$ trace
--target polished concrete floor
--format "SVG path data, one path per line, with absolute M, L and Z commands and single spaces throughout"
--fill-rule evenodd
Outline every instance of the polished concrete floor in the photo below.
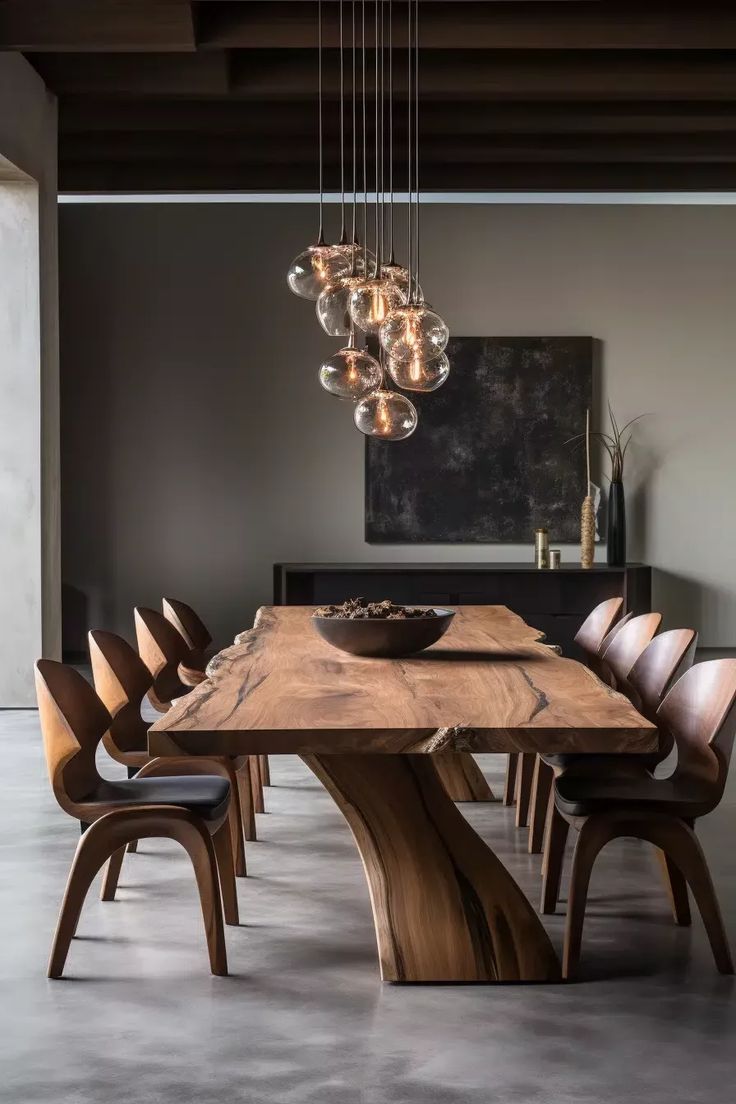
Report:
M 633 840 L 609 845 L 594 873 L 583 951 L 583 978 L 576 984 L 549 986 L 382 986 L 378 978 L 368 894 L 349 831 L 326 793 L 303 765 L 293 758 L 272 759 L 273 787 L 266 791 L 268 812 L 258 818 L 260 841 L 249 848 L 250 878 L 239 883 L 242 926 L 227 931 L 231 978 L 212 978 L 208 968 L 194 883 L 184 852 L 168 841 L 148 841 L 124 865 L 117 902 L 102 904 L 91 894 L 62 981 L 47 981 L 44 969 L 78 827 L 56 807 L 47 782 L 36 713 L 0 711 L 0 743 L 4 769 L 0 858 L 0 1100 L 5 1104 L 235 1104 L 477 1104 L 620 1104 L 720 1104 L 732 1100 L 736 1078 L 736 985 L 715 971 L 698 917 L 689 931 L 671 924 L 652 855 Z M 698 828 L 717 882 L 732 938 L 736 943 L 736 784 L 722 806 Z M 512 812 L 496 804 L 464 809 L 536 902 L 540 861 L 525 854 L 525 834 L 514 831 Z M 502 758 L 481 757 L 492 784 L 500 793 Z M 564 902 L 548 928 L 559 948 L 564 920 Z M 111 775 L 119 769 L 104 759 L 100 767 Z

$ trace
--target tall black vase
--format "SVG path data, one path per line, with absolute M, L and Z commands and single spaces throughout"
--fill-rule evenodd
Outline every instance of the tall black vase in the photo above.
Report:
M 624 566 L 626 562 L 626 519 L 624 486 L 621 481 L 612 481 L 610 485 L 608 503 L 607 560 L 609 566 Z

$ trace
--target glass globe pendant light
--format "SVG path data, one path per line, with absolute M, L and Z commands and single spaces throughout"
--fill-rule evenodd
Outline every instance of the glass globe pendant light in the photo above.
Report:
M 450 361 L 444 352 L 429 361 L 418 355 L 407 361 L 399 362 L 387 358 L 387 371 L 392 380 L 396 385 L 404 390 L 420 392 L 431 392 L 436 390 L 447 380 L 450 370 Z
M 350 335 L 353 326 L 348 307 L 350 296 L 354 288 L 359 287 L 363 279 L 357 272 L 328 285 L 320 294 L 317 301 L 316 311 L 318 319 L 324 331 L 330 336 L 341 337 Z
M 291 291 L 300 298 L 316 301 L 324 287 L 342 275 L 348 273 L 350 266 L 349 259 L 336 252 L 339 247 L 325 244 L 323 236 L 320 236 L 317 243 L 307 248 L 292 261 L 287 274 L 287 282 Z
M 292 262 L 287 273 L 287 283 L 291 291 L 300 298 L 316 301 L 321 291 L 329 284 L 349 274 L 351 265 L 351 250 L 346 241 L 335 244 L 325 243 L 323 214 L 324 198 L 323 113 L 322 79 L 323 75 L 323 61 L 322 0 L 318 2 L 318 92 L 319 114 L 319 229 L 317 242 L 302 251 Z
M 403 440 L 411 436 L 418 424 L 418 415 L 414 404 L 404 395 L 381 387 L 360 400 L 355 407 L 354 420 L 357 428 L 366 436 L 393 442 Z
M 449 339 L 449 330 L 443 319 L 417 296 L 413 296 L 411 302 L 392 311 L 387 317 L 380 328 L 379 339 L 382 347 L 394 363 L 409 363 L 417 359 L 430 360 L 438 356 L 444 351 Z
M 343 400 L 357 401 L 380 386 L 382 379 L 381 364 L 366 350 L 358 350 L 355 345 L 355 331 L 352 329 L 348 346 L 339 350 L 324 362 L 319 371 L 319 379 L 322 386 L 327 392 Z
M 351 292 L 348 304 L 349 314 L 353 323 L 366 334 L 377 334 L 384 322 L 394 310 L 405 302 L 404 294 L 398 286 L 375 274 L 372 278 L 362 280 Z

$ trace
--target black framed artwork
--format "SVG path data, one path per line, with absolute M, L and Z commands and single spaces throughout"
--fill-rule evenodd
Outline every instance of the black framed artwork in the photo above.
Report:
M 452 370 L 445 384 L 433 394 L 411 394 L 420 415 L 415 433 L 403 442 L 366 441 L 365 530 L 368 543 L 531 543 L 535 527 L 547 525 L 552 542 L 579 542 L 581 502 L 586 492 L 583 455 L 569 440 L 584 430 L 586 410 L 592 408 L 593 370 L 598 341 L 590 337 L 453 337 L 447 348 Z

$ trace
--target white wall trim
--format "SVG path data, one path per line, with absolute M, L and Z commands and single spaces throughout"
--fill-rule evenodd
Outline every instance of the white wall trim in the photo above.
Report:
M 437 204 L 456 205 L 593 205 L 690 206 L 694 205 L 727 206 L 736 204 L 736 192 L 496 192 L 492 193 L 458 192 L 454 193 L 429 193 L 421 196 L 420 202 L 427 205 Z M 258 193 L 235 192 L 231 193 L 152 193 L 86 194 L 67 193 L 59 195 L 59 204 L 316 204 L 320 201 L 317 193 Z M 342 201 L 339 193 L 326 193 L 323 201 L 328 204 L 338 204 Z M 395 193 L 394 200 L 400 204 L 407 204 L 407 193 Z M 368 193 L 368 202 L 375 203 L 375 193 Z M 346 196 L 346 202 L 352 203 L 352 193 Z

